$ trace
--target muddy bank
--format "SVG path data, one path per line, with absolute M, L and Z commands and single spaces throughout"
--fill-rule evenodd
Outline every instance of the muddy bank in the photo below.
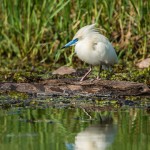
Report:
M 55 96 L 53 95 L 60 96 L 115 96 L 127 96 L 127 95 L 131 96 L 146 95 L 150 95 L 150 89 L 146 84 L 134 82 L 122 81 L 99 80 L 86 80 L 82 82 L 80 82 L 74 79 L 52 79 L 50 80 L 41 81 L 38 83 L 5 83 L 0 83 L 0 91 L 3 92 L 7 92 L 12 91 L 21 92 L 29 94 L 34 94 L 38 96 Z

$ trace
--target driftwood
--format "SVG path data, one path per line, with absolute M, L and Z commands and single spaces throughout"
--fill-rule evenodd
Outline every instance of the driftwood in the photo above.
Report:
M 56 96 L 54 95 L 61 96 L 113 96 L 113 95 L 117 96 L 136 95 L 150 95 L 150 89 L 146 84 L 133 82 L 124 81 L 120 81 L 100 80 L 86 80 L 82 82 L 77 81 L 74 79 L 50 79 L 52 80 L 48 80 L 42 81 L 38 83 L 0 83 L 0 91 L 3 92 L 11 91 L 22 92 L 29 94 L 34 94 L 38 96 Z

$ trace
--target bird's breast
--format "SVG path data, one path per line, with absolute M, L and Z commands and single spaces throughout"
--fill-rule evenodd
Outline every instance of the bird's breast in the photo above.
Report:
M 99 65 L 100 63 L 100 56 L 98 52 L 99 51 L 94 50 L 91 45 L 88 44 L 83 42 L 84 43 L 77 43 L 75 47 L 75 51 L 77 55 L 79 58 L 80 59 L 85 62 L 92 65 Z

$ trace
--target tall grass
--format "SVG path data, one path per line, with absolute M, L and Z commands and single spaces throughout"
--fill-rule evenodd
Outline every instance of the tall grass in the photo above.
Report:
M 63 50 L 59 48 L 72 38 L 76 31 L 82 26 L 96 22 L 101 32 L 109 38 L 113 43 L 117 51 L 119 58 L 132 61 L 150 56 L 150 18 L 150 1 L 146 0 L 98 0 L 88 1 L 84 0 L 80 1 L 80 0 L 75 1 L 67 0 L 44 0 L 40 1 L 36 0 L 2 0 L 0 7 L 0 57 L 3 59 L 16 59 L 24 61 L 43 62 L 47 62 L 53 64 L 57 61 L 64 64 L 68 63 L 72 63 L 74 51 L 73 49 Z

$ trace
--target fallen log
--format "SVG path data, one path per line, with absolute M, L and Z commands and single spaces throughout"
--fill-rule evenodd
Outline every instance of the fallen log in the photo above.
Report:
M 125 81 L 120 81 L 100 80 L 86 80 L 81 82 L 77 81 L 74 79 L 52 79 L 48 80 L 45 80 L 38 83 L 7 83 L 9 82 L 0 83 L 0 91 L 4 92 L 11 91 L 21 92 L 29 94 L 35 94 L 38 96 L 52 96 L 56 95 L 61 96 L 108 96 L 114 96 L 112 95 L 119 96 L 131 96 L 146 95 L 150 95 L 150 89 L 146 84 L 142 83 L 133 82 Z

